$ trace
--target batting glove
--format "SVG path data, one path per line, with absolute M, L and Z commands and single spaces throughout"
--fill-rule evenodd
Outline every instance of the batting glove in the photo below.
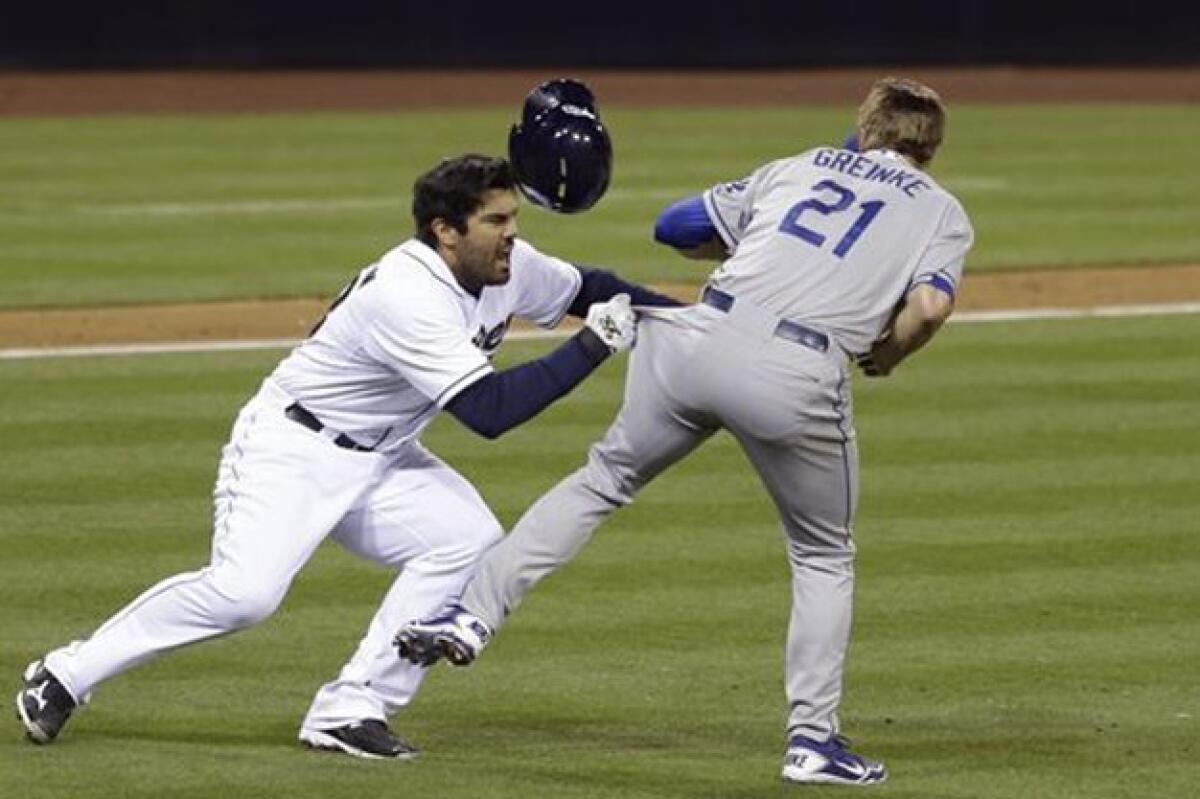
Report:
M 636 336 L 636 315 L 631 306 L 631 298 L 627 293 L 621 293 L 602 303 L 594 303 L 589 308 L 585 324 L 613 353 L 628 350 L 633 346 Z

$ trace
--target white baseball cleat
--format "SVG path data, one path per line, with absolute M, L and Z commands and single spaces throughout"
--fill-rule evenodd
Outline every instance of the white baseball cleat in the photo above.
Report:
M 795 735 L 790 740 L 782 771 L 783 780 L 790 783 L 814 784 L 870 785 L 884 782 L 887 777 L 887 769 L 883 764 L 856 754 L 849 749 L 849 741 L 837 734 L 824 742 L 800 735 Z
M 400 628 L 394 639 L 394 643 L 401 657 L 417 665 L 430 666 L 443 657 L 455 666 L 465 666 L 473 662 L 492 637 L 493 631 L 478 617 L 455 604 L 449 606 L 436 616 L 406 624 Z

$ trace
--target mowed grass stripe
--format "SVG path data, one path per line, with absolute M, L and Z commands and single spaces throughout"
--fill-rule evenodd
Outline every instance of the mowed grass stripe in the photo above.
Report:
M 5 288 L 0 307 L 49 307 L 235 298 L 333 296 L 352 274 L 411 233 L 408 193 L 414 179 L 444 156 L 467 152 L 503 152 L 514 106 L 487 109 L 364 114 L 165 115 L 59 119 L 0 118 L 0 170 L 8 190 L 0 200 L 0 248 L 5 254 Z M 1200 157 L 1190 145 L 1200 137 L 1200 106 L 1115 104 L 1065 106 L 954 106 L 945 148 L 934 165 L 935 176 L 961 195 L 978 231 L 971 267 L 1064 266 L 1104 263 L 1191 263 L 1200 260 L 1200 185 L 1194 179 Z M 569 217 L 526 208 L 519 220 L 525 235 L 544 249 L 569 259 L 612 266 L 640 282 L 693 282 L 702 270 L 652 242 L 653 219 L 669 201 L 745 175 L 764 162 L 823 144 L 839 144 L 853 123 L 855 97 L 842 108 L 686 109 L 605 109 L 616 153 L 610 196 L 586 214 Z M 79 213 L 108 208 L 130 213 Z
M 878 794 L 895 797 L 1184 797 L 1198 781 L 1195 607 L 1200 606 L 1200 499 L 1194 495 L 1200 420 L 1186 388 L 1200 381 L 1199 316 L 1060 320 L 951 327 L 930 349 L 887 381 L 857 380 L 863 489 L 858 528 L 860 584 L 842 723 L 862 748 L 888 761 L 894 775 Z M 781 536 L 769 501 L 732 440 L 723 434 L 646 489 L 637 503 L 615 515 L 580 558 L 536 591 L 479 664 L 467 671 L 438 669 L 396 727 L 426 748 L 419 762 L 399 766 L 318 757 L 294 744 L 295 727 L 314 691 L 354 647 L 390 576 L 328 545 L 301 574 L 280 613 L 255 630 L 175 654 L 105 685 L 53 748 L 36 749 L 21 742 L 16 727 L 0 744 L 0 793 L 27 796 L 277 796 L 355 797 L 396 792 L 452 797 L 750 797 L 776 794 L 783 712 L 781 657 L 790 594 Z M 237 407 L 279 356 L 265 352 L 13 361 L 0 364 L 0 435 L 15 446 L 0 453 L 5 479 L 0 534 L 4 630 L 0 666 L 14 677 L 30 656 L 85 632 L 157 579 L 202 565 L 209 555 L 209 501 L 217 455 Z M 476 483 L 505 524 L 582 460 L 619 405 L 624 369 L 608 365 L 571 398 L 499 442 L 483 442 L 451 421 L 440 420 L 426 436 L 431 447 Z M 549 344 L 513 342 L 505 358 L 523 360 Z

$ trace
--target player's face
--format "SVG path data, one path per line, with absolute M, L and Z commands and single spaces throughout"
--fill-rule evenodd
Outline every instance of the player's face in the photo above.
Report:
M 483 203 L 466 219 L 466 233 L 456 235 L 452 253 L 453 261 L 450 265 L 460 283 L 470 291 L 477 291 L 487 285 L 505 284 L 510 278 L 510 260 L 517 232 L 518 201 L 514 192 L 496 188 L 483 194 Z

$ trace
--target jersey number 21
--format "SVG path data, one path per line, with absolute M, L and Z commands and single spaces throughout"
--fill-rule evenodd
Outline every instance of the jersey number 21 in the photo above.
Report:
M 812 191 L 834 197 L 832 203 L 816 196 L 794 204 L 785 215 L 777 230 L 795 236 L 816 247 L 822 247 L 826 241 L 825 235 L 800 224 L 799 219 L 807 210 L 826 216 L 842 213 L 851 208 L 857 198 L 852 191 L 828 179 L 813 185 Z M 833 254 L 843 259 L 884 206 L 886 202 L 879 200 L 862 202 L 858 206 L 861 210 L 847 231 L 833 248 Z

